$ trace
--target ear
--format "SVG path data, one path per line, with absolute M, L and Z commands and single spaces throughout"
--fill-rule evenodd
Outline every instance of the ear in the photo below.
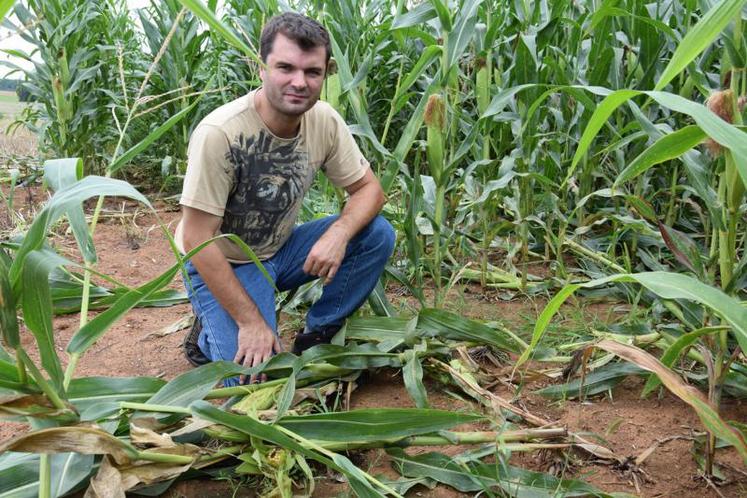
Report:
M 325 77 L 333 75 L 337 73 L 337 69 L 338 69 L 336 61 L 333 57 L 331 57 L 328 62 L 325 74 Z

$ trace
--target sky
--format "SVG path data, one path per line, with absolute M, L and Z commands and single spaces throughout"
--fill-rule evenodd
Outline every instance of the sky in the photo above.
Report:
M 10 61 L 19 65 L 25 68 L 33 67 L 33 65 L 14 57 L 12 57 L 1 51 L 9 49 L 21 50 L 27 53 L 32 49 L 32 46 L 23 40 L 20 36 L 16 35 L 10 30 L 4 27 L 0 27 L 0 61 Z M 141 8 L 149 5 L 151 0 L 128 0 L 127 3 L 130 9 Z M 10 75 L 8 74 L 11 70 L 3 65 L 0 65 L 0 79 L 8 76 L 14 78 L 22 78 L 22 74 L 18 73 Z M 18 21 L 11 17 L 12 20 L 16 25 Z

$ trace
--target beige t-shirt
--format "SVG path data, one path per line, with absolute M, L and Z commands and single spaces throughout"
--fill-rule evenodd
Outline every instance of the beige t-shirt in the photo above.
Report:
M 263 260 L 270 258 L 288 239 L 296 222 L 304 196 L 310 186 L 319 167 L 336 187 L 346 187 L 362 178 L 369 166 L 340 115 L 327 103 L 320 101 L 302 116 L 298 135 L 290 139 L 277 137 L 266 128 L 254 105 L 256 90 L 214 110 L 200 122 L 190 138 L 188 153 L 188 164 L 180 203 L 223 218 L 219 233 L 235 233 Z M 249 258 L 236 244 L 227 239 L 219 239 L 217 243 L 228 260 L 237 263 L 248 262 Z M 176 229 L 176 244 L 183 252 L 182 223 Z

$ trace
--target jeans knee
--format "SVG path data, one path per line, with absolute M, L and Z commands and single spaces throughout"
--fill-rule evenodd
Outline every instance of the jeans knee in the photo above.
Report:
M 377 248 L 377 252 L 384 254 L 387 260 L 392 254 L 396 240 L 396 233 L 390 222 L 380 215 L 377 215 L 371 222 L 369 226 L 371 231 L 370 236 L 373 243 L 371 245 Z

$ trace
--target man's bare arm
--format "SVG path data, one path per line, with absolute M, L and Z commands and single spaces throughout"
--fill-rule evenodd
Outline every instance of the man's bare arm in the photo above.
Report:
M 267 324 L 254 302 L 241 285 L 231 266 L 216 244 L 210 244 L 193 256 L 191 261 L 214 296 L 220 304 L 230 315 L 238 325 L 238 339 L 239 347 L 234 361 L 247 367 L 256 366 L 272 356 L 272 351 L 280 352 L 280 346 L 273 332 Z M 221 218 L 195 208 L 183 206 L 182 224 L 184 249 L 189 251 L 214 235 L 221 225 Z
M 385 202 L 385 197 L 379 181 L 369 168 L 363 177 L 346 188 L 349 198 L 340 216 L 327 230 L 312 248 L 305 262 L 303 269 L 306 273 L 324 278 L 326 283 L 330 282 L 334 277 L 342 263 L 348 242 L 379 213 Z

